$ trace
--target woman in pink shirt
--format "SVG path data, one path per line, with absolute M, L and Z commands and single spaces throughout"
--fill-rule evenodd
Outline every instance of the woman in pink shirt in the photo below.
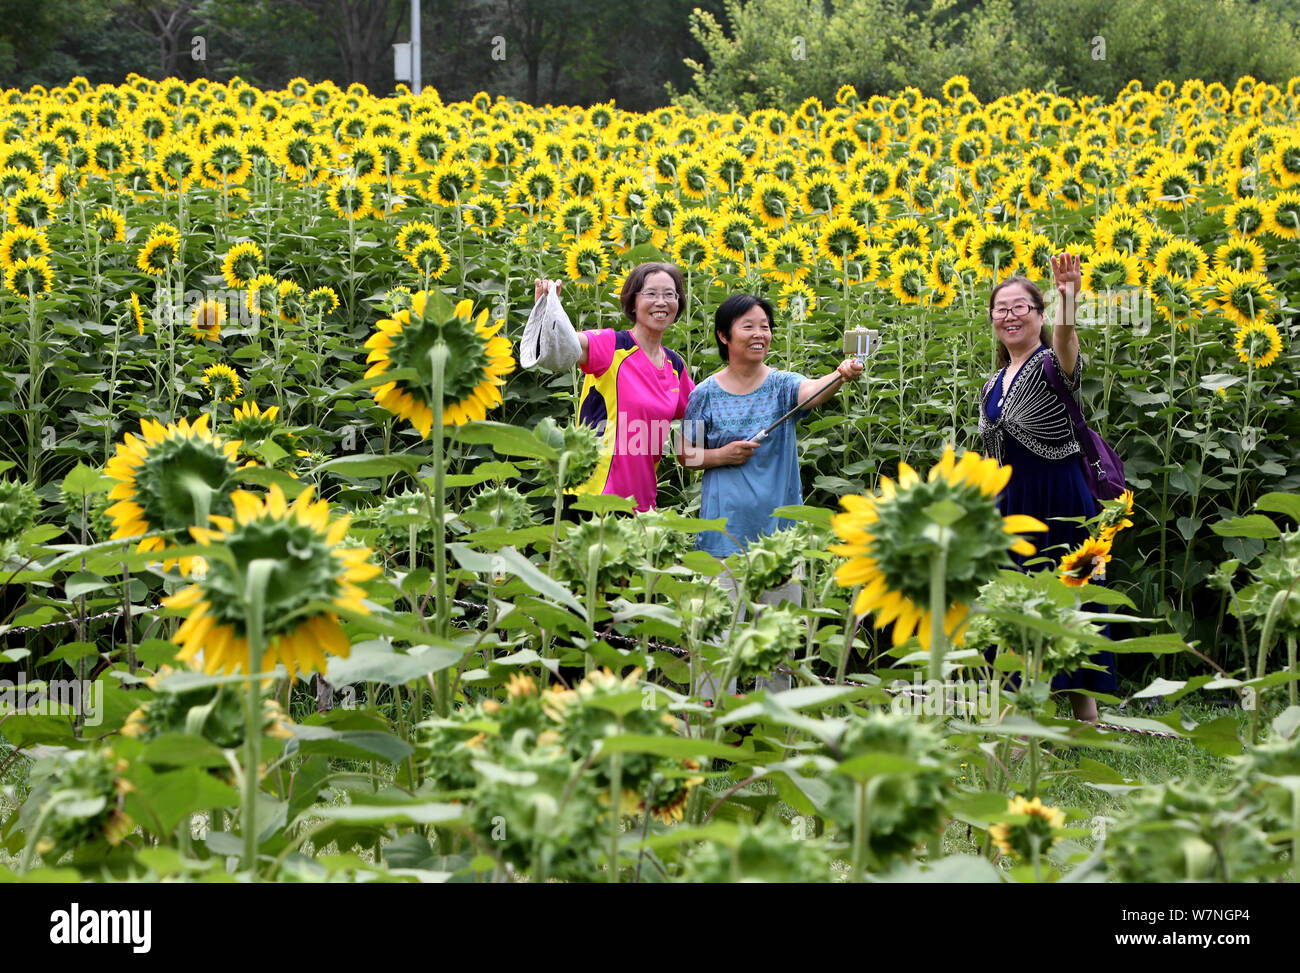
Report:
M 612 494 L 633 498 L 639 511 L 654 508 L 657 496 L 657 462 L 670 445 L 672 421 L 682 419 L 694 384 L 680 355 L 664 347 L 663 334 L 680 315 L 684 284 L 681 272 L 674 264 L 647 262 L 630 271 L 619 296 L 622 308 L 632 327 L 625 331 L 606 329 L 578 332 L 581 354 L 578 363 L 586 375 L 579 406 L 579 421 L 602 434 L 601 460 L 593 476 L 575 489 L 578 494 Z M 535 281 L 535 295 L 539 301 L 548 281 Z

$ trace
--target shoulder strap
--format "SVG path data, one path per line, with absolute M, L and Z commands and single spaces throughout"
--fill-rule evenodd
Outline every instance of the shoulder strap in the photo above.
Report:
M 1044 375 L 1047 381 L 1061 399 L 1073 424 L 1077 428 L 1085 427 L 1086 423 L 1082 414 L 1072 395 L 1066 389 L 1059 373 L 1052 353 L 1049 348 L 1045 356 L 1043 364 Z

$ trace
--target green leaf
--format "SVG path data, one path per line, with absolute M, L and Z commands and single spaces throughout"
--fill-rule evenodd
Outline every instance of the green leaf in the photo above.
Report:
M 488 480 L 504 480 L 518 477 L 520 473 L 519 469 L 512 463 L 501 461 L 485 461 L 478 464 L 470 473 L 450 475 L 444 479 L 448 488 L 473 486 Z M 425 482 L 432 488 L 432 478 L 426 478 Z
M 876 880 L 888 883 L 913 884 L 921 883 L 962 884 L 1000 884 L 1006 881 L 1001 871 L 986 859 L 977 855 L 949 855 L 932 864 L 922 863 L 909 864 L 888 873 Z
M 708 530 L 723 530 L 726 526 L 726 517 L 708 519 L 690 518 L 669 510 L 658 512 L 665 526 L 673 530 L 693 535 Z M 781 510 L 797 509 L 795 508 L 780 508 L 774 514 L 782 517 Z
M 111 586 L 111 582 L 107 581 L 99 575 L 91 572 L 77 572 L 69 577 L 65 582 L 65 594 L 68 600 L 73 600 L 91 592 L 103 589 Z
M 940 501 L 927 505 L 922 512 L 932 521 L 942 526 L 950 526 L 963 518 L 967 511 L 953 500 L 946 498 Z
M 773 512 L 774 516 L 806 523 L 819 527 L 829 529 L 831 524 L 832 511 L 822 508 L 805 505 L 788 505 L 779 507 Z
M 587 612 L 573 593 L 562 583 L 544 572 L 513 547 L 504 547 L 493 555 L 505 572 L 515 575 L 537 593 L 569 607 L 584 618 Z
M 1222 520 L 1211 525 L 1211 530 L 1220 536 L 1231 537 L 1242 537 L 1262 539 L 1269 539 L 1278 537 L 1281 533 L 1275 523 L 1269 518 L 1259 514 L 1253 514 L 1247 516 Z
M 444 647 L 424 647 L 424 651 L 416 653 L 415 646 L 407 653 L 374 649 L 358 651 L 355 647 L 349 657 L 333 656 L 328 659 L 326 677 L 334 686 L 365 682 L 372 682 L 390 686 L 397 686 L 456 665 L 460 662 L 464 655 L 459 649 Z
M 613 495 L 583 494 L 574 501 L 573 507 L 578 510 L 603 515 L 611 513 L 632 513 L 635 509 L 635 503 L 629 498 Z
M 367 390 L 391 381 L 403 381 L 418 380 L 420 376 L 417 370 L 412 368 L 391 369 L 382 373 L 361 379 L 343 388 L 331 392 L 324 401 L 345 397 L 357 392 Z
M 73 497 L 84 497 L 111 489 L 115 482 L 111 478 L 104 476 L 98 471 L 79 462 L 67 475 L 62 482 L 62 488 L 64 492 Z
M 63 644 L 41 659 L 42 663 L 57 661 L 73 661 L 97 655 L 98 648 L 95 644 L 86 642 L 72 642 Z
M 1255 506 L 1261 511 L 1283 513 L 1295 520 L 1300 522 L 1300 495 L 1277 492 L 1271 492 L 1260 497 Z
M 859 782 L 883 775 L 911 775 L 928 771 L 933 769 L 894 754 L 880 752 L 863 754 L 841 762 L 834 771 L 848 776 Z
M 703 551 L 697 550 L 691 550 L 681 557 L 681 564 L 690 570 L 706 577 L 715 577 L 723 572 L 725 566 L 717 558 Z
M 380 731 L 361 730 L 355 731 L 336 731 L 327 727 L 304 724 L 297 724 L 292 728 L 301 753 L 305 755 L 320 755 L 355 760 L 368 760 L 378 758 L 391 763 L 398 763 L 415 751 L 411 744 L 391 734 Z
M 1285 739 L 1290 739 L 1300 727 L 1300 706 L 1289 706 L 1272 721 L 1272 728 L 1278 735 Z
M 157 774 L 145 765 L 135 765 L 129 774 L 136 788 L 125 796 L 125 810 L 135 821 L 161 837 L 168 836 L 185 816 L 204 809 L 233 807 L 240 802 L 235 790 L 198 767 L 187 767 L 181 770 Z
M 1137 607 L 1132 600 L 1121 592 L 1113 588 L 1089 584 L 1086 588 L 1086 602 L 1110 606 L 1121 605 L 1136 611 Z
M 627 251 L 621 258 L 630 266 L 634 266 L 644 263 L 661 263 L 665 261 L 665 257 L 659 249 L 650 243 L 643 243 Z
M 678 759 L 701 757 L 726 759 L 736 763 L 746 757 L 745 752 L 726 744 L 700 739 L 691 739 L 675 736 L 656 736 L 633 734 L 624 734 L 602 738 L 600 756 L 616 753 L 639 753 Z
M 303 480 L 291 476 L 286 472 L 265 466 L 240 468 L 233 477 L 239 482 L 267 488 L 277 484 L 284 493 L 286 500 L 293 501 L 310 485 Z
M 1112 642 L 1106 646 L 1107 650 L 1117 653 L 1139 653 L 1166 654 L 1189 651 L 1189 647 L 1176 633 L 1162 633 L 1153 635 L 1143 636 Z
M 229 767 L 222 749 L 204 737 L 192 734 L 168 733 L 149 741 L 140 755 L 141 761 L 154 766 L 191 766 L 203 768 Z
M 532 432 L 514 425 L 491 421 L 475 421 L 457 428 L 455 435 L 457 440 L 465 443 L 490 445 L 497 453 L 531 458 L 554 462 L 559 460 L 559 454 L 552 446 L 539 440 Z
M 423 459 L 419 457 L 406 454 L 384 455 L 359 454 L 341 457 L 324 462 L 315 469 L 314 473 L 332 472 L 344 476 L 361 479 L 386 476 L 402 473 L 415 475 Z

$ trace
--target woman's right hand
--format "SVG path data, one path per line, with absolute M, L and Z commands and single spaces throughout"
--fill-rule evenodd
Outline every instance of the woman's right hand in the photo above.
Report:
M 535 303 L 539 302 L 544 294 L 547 286 L 553 282 L 547 279 L 535 279 L 534 284 Z M 564 281 L 553 281 L 556 285 L 556 293 L 558 297 Z
M 717 465 L 738 466 L 746 462 L 760 445 L 756 442 L 745 440 L 737 440 L 716 449 Z

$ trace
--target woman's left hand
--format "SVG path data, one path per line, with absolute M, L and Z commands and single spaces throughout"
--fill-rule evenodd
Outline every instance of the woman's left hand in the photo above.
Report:
M 1055 286 L 1062 298 L 1067 298 L 1072 295 L 1077 297 L 1081 287 L 1081 256 L 1063 252 L 1050 258 Z

